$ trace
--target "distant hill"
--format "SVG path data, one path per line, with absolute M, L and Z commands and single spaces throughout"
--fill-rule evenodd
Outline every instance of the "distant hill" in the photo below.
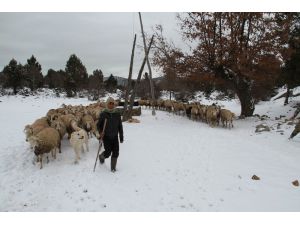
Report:
M 117 85 L 124 86 L 128 85 L 127 84 L 127 78 L 116 76 L 113 77 L 117 80 Z M 106 77 L 104 77 L 103 80 L 105 81 L 110 77 L 108 76 Z
M 126 86 L 127 84 L 127 78 L 116 76 L 113 77 L 116 79 L 117 79 L 117 84 L 121 86 Z M 162 77 L 155 77 L 157 78 L 153 78 L 153 81 L 156 83 L 162 82 L 160 81 L 164 78 Z M 110 77 L 108 76 L 106 77 L 104 77 L 104 81 L 105 81 Z M 136 81 L 136 79 L 132 79 L 135 81 Z

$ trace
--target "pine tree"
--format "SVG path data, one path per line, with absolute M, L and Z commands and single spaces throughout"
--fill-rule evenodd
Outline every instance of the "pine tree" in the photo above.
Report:
M 42 68 L 41 66 L 34 56 L 33 55 L 27 60 L 27 64 L 25 64 L 24 69 L 24 78 L 27 82 L 29 87 L 31 90 L 32 91 L 43 86 L 43 81 Z
M 18 88 L 22 88 L 22 82 L 23 76 L 22 71 L 23 73 L 23 67 L 19 62 L 19 65 L 15 59 L 12 59 L 7 66 L 5 66 L 3 70 L 3 74 L 7 76 L 7 79 L 5 85 L 7 87 L 12 87 L 13 89 L 14 94 L 17 94 L 17 90 Z
M 83 88 L 87 88 L 88 76 L 86 68 L 78 57 L 74 54 L 72 54 L 67 61 L 65 70 L 69 77 L 68 79 L 71 80 L 73 80 L 75 85 L 75 91 L 79 91 L 78 90 Z
M 99 98 L 101 90 L 103 89 L 103 75 L 102 71 L 97 69 L 98 70 L 94 70 L 92 75 L 88 77 L 88 83 L 89 89 L 93 96 L 93 100 L 97 100 Z
M 67 78 L 66 72 L 62 70 L 56 71 L 52 69 L 49 69 L 46 76 L 45 77 L 45 84 L 47 84 L 49 88 L 54 89 L 52 88 L 56 88 L 60 89 L 64 88 L 64 84 Z
M 111 74 L 107 80 L 105 82 L 105 86 L 106 90 L 109 90 L 107 91 L 112 92 L 116 90 L 117 86 L 117 81 L 115 77 Z

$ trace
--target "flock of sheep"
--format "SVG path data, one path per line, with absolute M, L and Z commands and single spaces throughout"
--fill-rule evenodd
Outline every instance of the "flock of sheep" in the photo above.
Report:
M 210 105 L 203 105 L 198 102 L 192 103 L 185 103 L 169 100 L 162 100 L 160 99 L 155 101 L 147 100 L 140 100 L 139 103 L 140 106 L 153 107 L 160 110 L 164 110 L 179 115 L 186 115 L 193 120 L 201 121 L 206 122 L 212 127 L 219 125 L 221 120 L 223 127 L 228 127 L 229 129 L 233 127 L 233 119 L 235 118 L 235 114 L 230 111 L 231 110 L 223 109 L 221 107 L 214 104 Z
M 100 113 L 106 105 L 103 101 L 86 106 L 78 105 L 80 106 L 64 105 L 63 103 L 62 107 L 55 109 L 51 109 L 47 112 L 46 116 L 38 119 L 30 125 L 26 125 L 24 130 L 26 137 L 26 141 L 29 142 L 31 148 L 37 157 L 37 159 L 40 163 L 41 170 L 43 166 L 42 161 L 43 155 L 50 153 L 55 160 L 57 151 L 61 152 L 61 141 L 64 137 L 67 134 L 76 156 L 75 163 L 77 163 L 80 158 L 80 151 L 89 151 L 88 142 L 88 138 L 93 136 L 99 138 L 99 133 L 96 128 L 96 126 Z M 49 160 L 47 154 L 47 160 Z
M 80 151 L 89 151 L 88 142 L 89 137 L 95 136 L 98 139 L 100 136 L 96 126 L 101 112 L 105 106 L 105 102 L 97 102 L 87 106 L 77 105 L 79 106 L 65 105 L 64 104 L 59 108 L 55 109 L 51 109 L 47 112 L 46 116 L 38 119 L 30 125 L 26 125 L 24 131 L 26 136 L 26 140 L 37 157 L 37 161 L 40 162 L 40 168 L 43 168 L 43 155 L 50 153 L 55 160 L 57 151 L 61 152 L 61 141 L 64 137 L 67 134 L 75 153 L 75 163 L 77 163 L 80 158 Z M 185 103 L 168 100 L 158 100 L 154 101 L 146 100 L 139 100 L 139 105 L 147 107 L 155 107 L 156 109 L 163 110 L 179 115 L 186 115 L 193 120 L 206 122 L 213 127 L 219 124 L 221 120 L 223 127 L 233 128 L 233 123 L 234 113 L 226 109 L 221 109 L 221 107 L 214 104 L 209 106 L 196 103 Z M 49 160 L 47 154 L 47 160 Z

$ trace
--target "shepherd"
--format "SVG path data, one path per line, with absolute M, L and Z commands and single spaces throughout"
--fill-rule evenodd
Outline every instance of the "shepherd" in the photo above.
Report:
M 120 113 L 116 110 L 115 106 L 115 102 L 113 98 L 109 97 L 106 102 L 106 108 L 100 113 L 99 120 L 97 124 L 97 128 L 99 132 L 100 136 L 99 138 L 103 140 L 104 147 L 105 151 L 99 155 L 99 160 L 101 165 L 102 164 L 104 163 L 106 158 L 109 158 L 111 155 L 111 170 L 112 172 L 116 172 L 116 167 L 117 161 L 119 154 L 119 141 L 120 139 L 120 143 L 123 143 L 124 139 L 123 138 L 123 129 L 121 117 Z M 106 122 L 107 121 L 105 130 L 103 133 L 104 122 L 106 118 Z M 119 136 L 119 140 L 118 139 L 118 134 Z

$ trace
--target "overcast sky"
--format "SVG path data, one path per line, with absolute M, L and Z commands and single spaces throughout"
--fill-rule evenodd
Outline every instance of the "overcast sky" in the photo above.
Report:
M 65 69 L 66 62 L 71 54 L 76 54 L 82 61 L 90 75 L 94 69 L 101 69 L 105 76 L 111 74 L 124 77 L 128 77 L 129 63 L 134 33 L 138 34 L 138 43 L 142 45 L 138 13 L 0 13 L 0 71 L 13 58 L 25 65 L 27 59 L 33 54 L 42 66 L 43 74 L 46 74 L 49 68 L 56 69 Z M 178 21 L 176 18 L 176 13 L 142 13 L 142 17 L 145 31 L 151 33 L 153 27 L 157 24 L 162 24 L 165 31 L 165 35 L 176 43 L 181 43 L 181 39 L 179 33 Z M 142 60 L 143 54 L 142 49 L 137 49 L 134 63 L 135 67 L 133 76 L 136 77 Z M 158 76 L 157 72 L 154 77 Z

